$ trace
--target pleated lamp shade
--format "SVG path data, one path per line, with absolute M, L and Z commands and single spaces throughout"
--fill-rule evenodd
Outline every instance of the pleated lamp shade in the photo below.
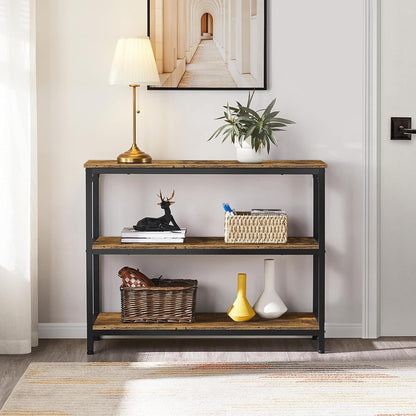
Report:
M 125 85 L 160 85 L 160 80 L 150 40 L 148 37 L 142 37 L 140 38 L 122 38 L 118 40 L 112 64 L 109 80 L 109 85 L 114 85 L 118 84 Z

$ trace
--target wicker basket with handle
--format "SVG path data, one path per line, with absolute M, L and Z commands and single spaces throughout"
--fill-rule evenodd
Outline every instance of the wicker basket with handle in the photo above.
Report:
M 121 321 L 124 323 L 142 323 L 147 322 L 152 323 L 161 322 L 186 323 L 195 321 L 195 306 L 196 300 L 197 280 L 175 279 L 151 279 L 155 283 L 155 287 L 120 287 L 121 295 Z
M 225 214 L 224 232 L 224 236 L 225 243 L 250 243 L 263 244 L 270 243 L 283 244 L 287 243 L 288 225 L 287 213 L 282 213 L 278 215 L 252 215 L 248 212 L 237 212 L 237 215 Z

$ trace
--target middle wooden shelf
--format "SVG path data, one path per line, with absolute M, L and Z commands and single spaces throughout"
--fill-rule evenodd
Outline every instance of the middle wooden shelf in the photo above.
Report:
M 305 255 L 316 254 L 319 250 L 319 245 L 316 239 L 312 237 L 289 237 L 287 243 L 283 244 L 230 244 L 224 242 L 224 237 L 186 237 L 185 243 L 121 243 L 121 237 L 112 237 L 100 236 L 92 243 L 92 250 L 93 254 L 213 254 L 290 254 Z

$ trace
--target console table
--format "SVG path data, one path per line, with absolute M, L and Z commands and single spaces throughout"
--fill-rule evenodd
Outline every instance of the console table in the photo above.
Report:
M 154 161 L 150 164 L 119 164 L 115 161 L 91 160 L 84 164 L 86 175 L 86 279 L 87 301 L 87 354 L 94 354 L 94 342 L 104 335 L 161 335 L 218 336 L 227 335 L 250 336 L 291 335 L 295 336 L 306 335 L 318 340 L 318 351 L 324 354 L 325 342 L 325 172 L 327 163 L 317 160 L 308 160 L 268 161 L 258 164 L 244 164 L 234 161 Z M 286 244 L 226 244 L 223 237 L 186 237 L 185 242 L 181 244 L 150 244 L 136 243 L 122 244 L 119 236 L 101 236 L 99 226 L 100 209 L 99 204 L 100 177 L 103 174 L 170 174 L 189 175 L 193 174 L 222 175 L 313 175 L 313 236 L 297 237 L 290 237 Z M 100 304 L 100 288 L 99 255 L 144 255 L 142 254 L 173 255 L 313 255 L 313 310 L 309 312 L 290 312 L 277 319 L 265 320 L 256 317 L 247 322 L 234 322 L 224 313 L 211 313 L 197 314 L 195 323 L 145 323 L 129 324 L 121 323 L 121 314 L 101 311 Z

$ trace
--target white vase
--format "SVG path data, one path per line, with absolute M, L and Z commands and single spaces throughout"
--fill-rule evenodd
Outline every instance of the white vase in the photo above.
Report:
M 260 148 L 257 152 L 252 148 L 251 143 L 251 137 L 250 136 L 240 144 L 237 140 L 235 143 L 237 160 L 241 163 L 262 163 L 265 157 L 265 152 L 264 148 Z
M 279 317 L 287 311 L 287 307 L 279 296 L 275 290 L 275 260 L 271 259 L 264 259 L 264 290 L 263 292 L 255 304 L 254 307 L 255 312 L 261 317 L 267 319 L 274 319 Z

